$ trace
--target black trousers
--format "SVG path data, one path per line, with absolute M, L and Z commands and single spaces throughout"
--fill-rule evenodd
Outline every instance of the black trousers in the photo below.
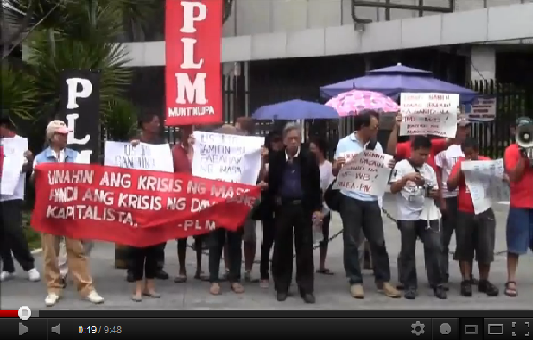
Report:
M 11 200 L 0 202 L 0 254 L 3 264 L 3 271 L 11 272 L 15 271 L 13 255 L 25 272 L 35 268 L 34 259 L 29 249 L 28 244 L 22 229 L 22 210 L 23 204 L 22 200 Z
M 314 289 L 313 239 L 312 222 L 312 212 L 304 208 L 298 200 L 293 202 L 283 202 L 276 212 L 276 230 L 272 266 L 272 270 L 276 291 L 281 292 L 288 292 L 293 273 L 293 242 L 296 255 L 296 282 L 300 290 L 300 294 L 312 294 Z
M 162 245 L 153 245 L 155 246 L 141 247 L 130 247 L 131 265 L 130 269 L 135 281 L 141 281 L 145 276 L 145 279 L 155 279 L 156 275 L 158 271 L 158 253 Z
M 162 271 L 164 267 L 165 261 L 165 250 L 166 246 L 167 242 L 160 244 L 157 247 L 156 253 L 157 265 L 157 272 Z
M 418 220 L 416 221 L 397 221 L 398 227 L 401 233 L 401 259 L 400 263 L 401 267 L 400 274 L 401 272 L 400 282 L 407 288 L 417 288 L 416 261 L 416 253 L 415 255 L 417 237 L 419 236 L 424 246 L 424 251 L 426 258 L 426 269 L 428 273 L 430 283 L 434 284 L 438 284 L 442 283 L 440 267 L 440 233 L 438 220 L 430 221 L 428 226 L 428 222 L 424 220 Z
M 457 209 L 458 201 L 457 197 L 448 197 L 450 198 L 445 198 L 447 207 L 446 212 L 442 215 L 441 239 L 440 262 L 440 270 L 442 279 L 444 283 L 448 283 L 449 273 L 449 247 L 451 240 L 453 234 L 456 229 L 458 221 L 457 218 Z M 456 234 L 456 242 L 457 240 L 457 232 Z
M 346 275 L 349 280 L 350 284 L 363 284 L 363 277 L 361 271 L 359 259 L 359 245 L 365 241 L 360 238 L 364 235 L 369 243 L 373 269 L 376 283 L 384 283 L 390 281 L 390 270 L 389 257 L 384 240 L 383 225 L 381 210 L 377 201 L 362 201 L 343 195 L 340 204 L 340 213 L 344 229 L 343 237 L 344 245 L 344 264 Z
M 153 252 L 156 259 L 156 274 L 163 270 L 164 265 L 165 261 L 165 249 L 167 242 L 161 244 L 150 246 L 154 248 Z M 132 273 L 130 274 L 134 275 L 131 269 L 135 267 L 135 259 L 136 247 L 129 247 L 128 252 L 129 253 L 128 257 L 128 273 Z
M 274 244 L 275 235 L 276 227 L 274 219 L 266 219 L 262 220 L 262 230 L 263 234 L 261 247 L 260 266 L 260 270 L 261 280 L 269 280 L 270 264 L 270 252 Z
M 230 283 L 239 283 L 241 278 L 242 256 L 242 243 L 243 235 L 242 230 L 234 232 L 228 231 L 223 228 L 218 228 L 209 234 L 209 281 L 212 283 L 219 283 L 219 278 L 220 264 L 224 245 L 228 246 L 229 266 L 229 272 L 227 278 Z
M 331 213 L 330 213 L 324 217 L 322 223 L 322 229 L 323 239 L 320 243 L 320 248 L 322 249 L 327 247 L 329 243 L 330 231 L 330 227 Z

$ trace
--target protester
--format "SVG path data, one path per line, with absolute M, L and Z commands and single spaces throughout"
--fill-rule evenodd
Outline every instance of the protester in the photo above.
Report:
M 417 282 L 415 257 L 416 249 L 416 241 L 419 236 L 422 241 L 427 255 L 430 262 L 426 264 L 431 281 L 435 283 L 434 294 L 438 299 L 447 299 L 446 293 L 441 283 L 439 262 L 440 250 L 440 239 L 439 224 L 440 214 L 434 200 L 440 198 L 436 173 L 432 167 L 428 165 L 426 161 L 431 151 L 431 142 L 426 136 L 416 136 L 411 143 L 410 157 L 397 163 L 394 169 L 390 187 L 391 193 L 396 195 L 398 217 L 397 224 L 401 234 L 401 274 L 400 281 L 405 287 L 404 298 L 409 299 L 415 299 L 417 295 Z
M 498 288 L 488 281 L 491 265 L 494 259 L 494 255 L 496 224 L 494 211 L 490 208 L 478 214 L 475 213 L 470 191 L 465 182 L 465 177 L 460 165 L 465 161 L 477 161 L 490 160 L 490 157 L 479 156 L 479 147 L 476 140 L 468 138 L 463 142 L 461 147 L 465 156 L 460 158 L 453 167 L 447 182 L 447 186 L 448 190 L 452 191 L 458 188 L 457 223 L 456 233 L 457 241 L 457 247 L 455 256 L 459 263 L 462 273 L 464 273 L 464 279 L 462 283 L 460 292 L 462 296 L 472 296 L 472 265 L 475 251 L 477 259 L 479 271 L 479 276 L 478 291 L 484 293 L 489 296 L 498 296 Z
M 180 142 L 176 144 L 172 150 L 172 154 L 174 163 L 174 172 L 192 174 L 193 141 L 192 132 L 192 126 L 182 126 L 180 129 Z M 188 238 L 177 239 L 177 253 L 179 265 L 179 270 L 178 274 L 174 280 L 175 283 L 184 283 L 187 281 L 186 260 L 187 245 Z M 194 247 L 196 255 L 196 271 L 193 279 L 204 281 L 208 281 L 209 277 L 203 274 L 202 269 L 202 255 L 203 243 L 206 239 L 206 235 L 197 235 L 193 237 L 195 246 Z
M 32 170 L 33 156 L 30 151 L 24 151 L 24 163 L 21 169 L 14 169 L 21 172 L 21 173 L 12 195 L 0 195 L 0 255 L 3 265 L 0 274 L 0 283 L 15 277 L 14 256 L 22 268 L 27 274 L 30 281 L 35 282 L 40 280 L 40 274 L 35 267 L 35 261 L 29 249 L 28 244 L 23 232 L 22 225 L 22 214 L 26 177 L 26 172 Z M 22 138 L 13 131 L 13 127 L 9 119 L 0 117 L 0 146 L 2 146 L 4 140 L 9 138 L 18 139 Z M 2 172 L 0 168 L 0 179 L 1 181 Z
M 69 273 L 68 263 L 67 259 L 68 259 L 66 246 L 65 239 L 61 237 L 60 244 L 60 248 L 58 258 L 58 264 L 60 275 L 60 281 L 63 288 L 67 288 L 68 278 L 68 271 Z M 94 244 L 91 240 L 81 240 L 83 247 L 85 255 L 89 258 Z
M 462 119 L 458 125 L 456 136 L 449 144 L 450 144 L 446 150 L 442 151 L 435 156 L 435 161 L 437 176 L 440 180 L 442 198 L 439 205 L 442 214 L 441 235 L 441 248 L 440 263 L 441 277 L 445 285 L 445 289 L 448 289 L 449 269 L 449 247 L 452 236 L 458 224 L 457 213 L 457 201 L 458 189 L 451 191 L 447 189 L 447 182 L 452 169 L 460 157 L 464 157 L 461 144 L 465 141 L 470 131 L 470 125 L 468 121 Z M 460 268 L 463 279 L 464 281 L 464 274 Z
M 140 138 L 132 140 L 131 143 L 135 145 L 141 142 L 147 144 L 157 145 L 166 144 L 166 141 L 160 137 L 161 129 L 161 121 L 158 114 L 152 112 L 142 113 L 138 122 L 138 127 L 141 131 Z M 156 278 L 162 280 L 167 280 L 169 276 L 167 272 L 163 270 L 165 261 L 165 252 L 166 242 L 160 245 L 157 252 L 157 268 Z M 133 271 L 128 269 L 127 282 L 135 282 L 135 279 Z
M 283 130 L 284 149 L 269 156 L 268 194 L 271 200 L 277 203 L 275 214 L 276 231 L 272 264 L 272 270 L 278 302 L 287 300 L 293 272 L 293 239 L 296 256 L 296 281 L 302 299 L 307 303 L 315 303 L 314 291 L 313 246 L 313 220 L 322 220 L 321 210 L 322 204 L 320 185 L 320 171 L 318 163 L 313 154 L 307 151 L 301 150 L 301 126 L 294 123 L 288 123 Z
M 363 243 L 361 229 L 369 243 L 376 282 L 380 287 L 382 283 L 382 292 L 387 296 L 395 298 L 401 297 L 399 293 L 390 283 L 390 271 L 389 256 L 386 248 L 383 231 L 383 222 L 377 196 L 373 196 L 353 191 L 341 190 L 342 198 L 340 205 L 340 213 L 344 229 L 344 266 L 350 285 L 350 292 L 353 297 L 360 299 L 364 298 L 363 280 L 359 258 L 359 246 Z M 363 152 L 368 143 L 377 136 L 379 120 L 376 111 L 366 111 L 357 116 L 354 123 L 355 132 L 338 141 L 332 173 L 336 176 L 341 168 L 346 163 L 345 155 Z M 381 145 L 377 141 L 373 151 L 377 153 L 383 153 Z M 391 161 L 390 167 L 394 168 L 394 161 Z
M 325 153 L 327 150 L 327 144 L 325 140 L 316 136 L 311 138 L 309 146 L 311 152 L 315 155 L 319 165 L 320 171 L 320 188 L 321 186 L 322 196 L 334 179 L 332 172 L 332 164 L 326 158 Z M 322 221 L 322 229 L 323 239 L 320 243 L 320 259 L 319 266 L 317 273 L 328 275 L 333 275 L 333 272 L 328 269 L 325 265 L 327 254 L 330 234 L 329 231 L 331 215 L 330 211 L 325 202 L 323 202 L 322 213 L 323 220 Z
M 244 293 L 244 287 L 240 282 L 241 276 L 242 248 L 243 230 L 231 231 L 221 227 L 216 229 L 210 233 L 209 260 L 209 280 L 211 284 L 209 291 L 212 295 L 220 295 L 221 291 L 219 274 L 220 268 L 220 262 L 222 255 L 224 246 L 227 246 L 228 254 L 226 259 L 229 263 L 229 271 L 226 277 L 230 284 L 231 290 L 238 295 Z M 229 134 L 242 134 L 236 128 L 231 125 L 224 125 L 215 132 Z
M 245 269 L 244 276 L 244 281 L 248 283 L 256 283 L 260 281 L 256 279 L 252 279 L 251 274 L 256 254 L 257 243 L 256 228 L 256 221 L 250 218 L 245 221 L 244 229 L 243 242 L 244 264 Z M 250 118 L 244 117 L 237 118 L 235 126 L 237 130 L 241 131 L 244 135 L 253 136 L 254 134 L 255 122 Z
M 89 261 L 85 254 L 82 241 L 66 237 L 65 238 L 67 253 L 67 262 L 78 290 L 81 296 L 96 304 L 103 303 L 105 299 L 99 295 L 94 288 L 92 282 L 92 278 L 90 274 Z M 56 120 L 49 123 L 46 130 L 46 136 L 49 146 L 34 158 L 34 166 L 43 163 L 74 163 L 79 153 L 66 147 L 68 129 L 65 123 L 61 121 Z M 59 246 L 60 236 L 44 233 L 42 235 L 42 243 L 44 270 L 48 294 L 45 300 L 45 304 L 50 307 L 55 305 L 59 300 L 61 291 L 63 287 L 60 280 L 57 255 L 59 251 Z
M 130 247 L 131 265 L 131 269 L 135 283 L 135 289 L 131 299 L 136 302 L 141 302 L 143 296 L 154 298 L 160 298 L 160 296 L 155 290 L 155 279 L 158 269 L 158 253 L 162 245 L 159 244 L 145 247 Z M 145 281 L 143 286 L 143 273 Z
M 268 191 L 262 191 L 261 204 L 259 208 L 262 225 L 262 238 L 260 263 L 261 287 L 264 288 L 269 288 L 270 270 L 270 252 L 274 243 L 276 228 L 274 217 L 275 203 L 268 197 Z M 283 140 L 281 134 L 277 130 L 269 133 L 264 143 L 268 146 L 265 155 L 264 178 L 268 183 L 269 155 L 279 152 L 283 149 Z
M 528 248 L 533 250 L 533 196 L 530 189 L 533 188 L 533 169 L 531 165 L 531 161 L 528 157 L 524 149 L 515 143 L 506 148 L 504 155 L 504 159 L 505 169 L 508 175 L 510 182 L 510 208 L 507 223 L 507 228 L 506 235 L 508 252 L 507 258 L 508 281 L 505 285 L 505 295 L 513 297 L 517 296 L 516 272 L 519 257 L 527 253 Z M 526 118 L 519 118 L 516 125 L 531 124 L 530 120 Z

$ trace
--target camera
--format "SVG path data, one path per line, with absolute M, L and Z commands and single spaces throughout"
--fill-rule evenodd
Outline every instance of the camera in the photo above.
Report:
M 423 186 L 425 187 L 425 193 L 426 197 L 431 197 L 431 191 L 434 190 L 434 186 L 433 185 L 429 185 L 427 184 Z

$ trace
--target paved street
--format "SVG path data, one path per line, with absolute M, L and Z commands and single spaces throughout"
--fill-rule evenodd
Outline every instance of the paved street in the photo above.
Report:
M 277 302 L 272 288 L 265 290 L 254 284 L 245 285 L 246 293 L 242 295 L 236 295 L 231 292 L 228 284 L 223 284 L 223 295 L 215 297 L 208 293 L 209 284 L 191 279 L 185 284 L 176 284 L 171 280 L 157 282 L 157 287 L 162 296 L 160 300 L 146 300 L 141 303 L 130 301 L 131 287 L 125 280 L 125 271 L 113 269 L 114 244 L 98 243 L 92 253 L 91 263 L 92 271 L 97 290 L 107 299 L 104 305 L 94 306 L 78 298 L 71 283 L 65 292 L 64 297 L 54 308 L 59 309 L 235 309 L 427 309 L 472 309 L 495 310 L 530 309 L 533 304 L 533 258 L 530 254 L 522 259 L 519 269 L 518 282 L 519 298 L 510 298 L 502 295 L 493 299 L 477 293 L 471 298 L 459 297 L 458 292 L 460 278 L 456 264 L 451 260 L 451 289 L 448 300 L 435 300 L 426 285 L 421 285 L 420 296 L 414 301 L 403 299 L 392 299 L 379 295 L 376 291 L 371 272 L 367 272 L 365 284 L 366 296 L 365 300 L 355 300 L 349 296 L 347 284 L 343 274 L 342 249 L 342 235 L 330 244 L 328 267 L 336 273 L 332 276 L 315 275 L 317 304 L 313 305 L 305 305 L 299 297 L 291 297 L 284 303 Z M 22 278 L 23 274 L 19 272 L 19 277 L 1 285 L 0 305 L 2 309 L 17 309 L 25 304 L 32 309 L 44 309 L 45 283 L 31 283 Z M 395 224 L 389 220 L 385 219 L 386 240 L 391 258 L 391 271 L 394 283 L 397 277 L 396 257 L 401 245 L 398 231 Z M 498 227 L 496 247 L 498 252 L 505 251 L 505 223 L 508 205 L 498 204 L 496 208 Z M 492 281 L 503 291 L 503 284 L 506 280 L 506 259 L 504 253 L 499 253 L 493 266 Z M 170 242 L 167 247 L 167 264 L 165 269 L 173 276 L 177 273 L 176 242 Z M 418 277 L 426 284 L 426 278 L 421 245 L 417 251 Z M 188 258 L 188 270 L 190 276 L 194 271 L 194 254 L 189 249 Z M 341 230 L 339 217 L 334 216 L 331 234 Z M 396 209 L 388 197 L 384 206 L 394 215 Z M 259 266 L 255 265 L 253 273 L 257 278 Z M 207 257 L 204 256 L 203 266 L 207 269 Z M 315 264 L 318 260 L 318 250 L 315 250 Z M 39 268 L 42 260 L 38 258 Z

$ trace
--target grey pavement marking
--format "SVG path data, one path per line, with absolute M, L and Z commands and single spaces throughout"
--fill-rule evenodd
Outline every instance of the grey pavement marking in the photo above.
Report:
M 347 309 L 375 309 L 400 310 L 405 309 L 428 310 L 451 310 L 455 309 L 484 310 L 499 310 L 530 309 L 533 304 L 533 256 L 527 255 L 521 259 L 518 271 L 518 287 L 519 297 L 512 298 L 502 295 L 490 298 L 476 292 L 472 298 L 459 297 L 459 286 L 460 276 L 455 262 L 450 259 L 450 269 L 452 286 L 447 300 L 436 300 L 428 287 L 424 267 L 422 247 L 419 243 L 417 250 L 417 269 L 420 282 L 419 296 L 416 300 L 396 299 L 387 298 L 377 293 L 371 272 L 365 272 L 365 288 L 366 296 L 364 300 L 356 300 L 350 297 L 343 269 L 343 252 L 342 235 L 331 241 L 327 263 L 329 268 L 336 273 L 332 276 L 315 274 L 315 293 L 317 300 L 316 305 L 306 305 L 298 296 L 294 286 L 295 296 L 282 303 L 276 301 L 272 283 L 270 289 L 262 289 L 256 284 L 245 284 L 246 294 L 236 295 L 231 292 L 227 283 L 222 284 L 223 292 L 222 296 L 212 296 L 208 293 L 209 283 L 195 281 L 192 277 L 195 269 L 194 253 L 189 249 L 187 256 L 187 266 L 189 281 L 185 284 L 175 284 L 172 279 L 177 273 L 176 243 L 172 241 L 168 243 L 166 250 L 166 269 L 172 277 L 168 281 L 157 281 L 157 289 L 162 295 L 161 299 L 148 299 L 138 304 L 129 299 L 133 288 L 125 280 L 125 270 L 114 270 L 114 244 L 98 243 L 93 250 L 91 257 L 91 266 L 96 288 L 106 299 L 105 304 L 96 306 L 78 298 L 71 282 L 65 291 L 64 297 L 53 309 L 103 309 L 110 310 L 133 309 L 195 309 L 199 310 L 216 309 L 290 309 L 318 309 L 322 310 Z M 31 283 L 24 279 L 19 267 L 18 278 L 1 284 L 0 305 L 2 309 L 17 309 L 21 306 L 28 306 L 32 309 L 45 309 L 44 300 L 46 293 L 44 283 Z M 401 246 L 399 233 L 394 223 L 385 218 L 384 223 L 386 242 L 389 251 L 392 280 L 395 284 L 397 275 L 396 258 Z M 505 250 L 505 228 L 508 206 L 497 204 L 494 208 L 498 223 L 496 246 L 497 251 Z M 506 259 L 504 255 L 498 255 L 493 265 L 491 279 L 503 292 L 503 284 L 506 280 Z M 335 215 L 331 227 L 331 235 L 341 229 L 340 217 Z M 394 215 L 396 209 L 391 197 L 385 199 L 385 208 Z M 259 265 L 255 263 L 253 273 L 256 278 L 259 274 Z M 207 272 L 207 257 L 203 256 L 202 266 Z M 37 255 L 38 267 L 42 267 L 41 255 Z M 318 263 L 318 250 L 315 250 L 315 264 Z M 257 258 L 260 252 L 260 239 L 258 239 Z M 453 240 L 451 248 L 455 248 Z

